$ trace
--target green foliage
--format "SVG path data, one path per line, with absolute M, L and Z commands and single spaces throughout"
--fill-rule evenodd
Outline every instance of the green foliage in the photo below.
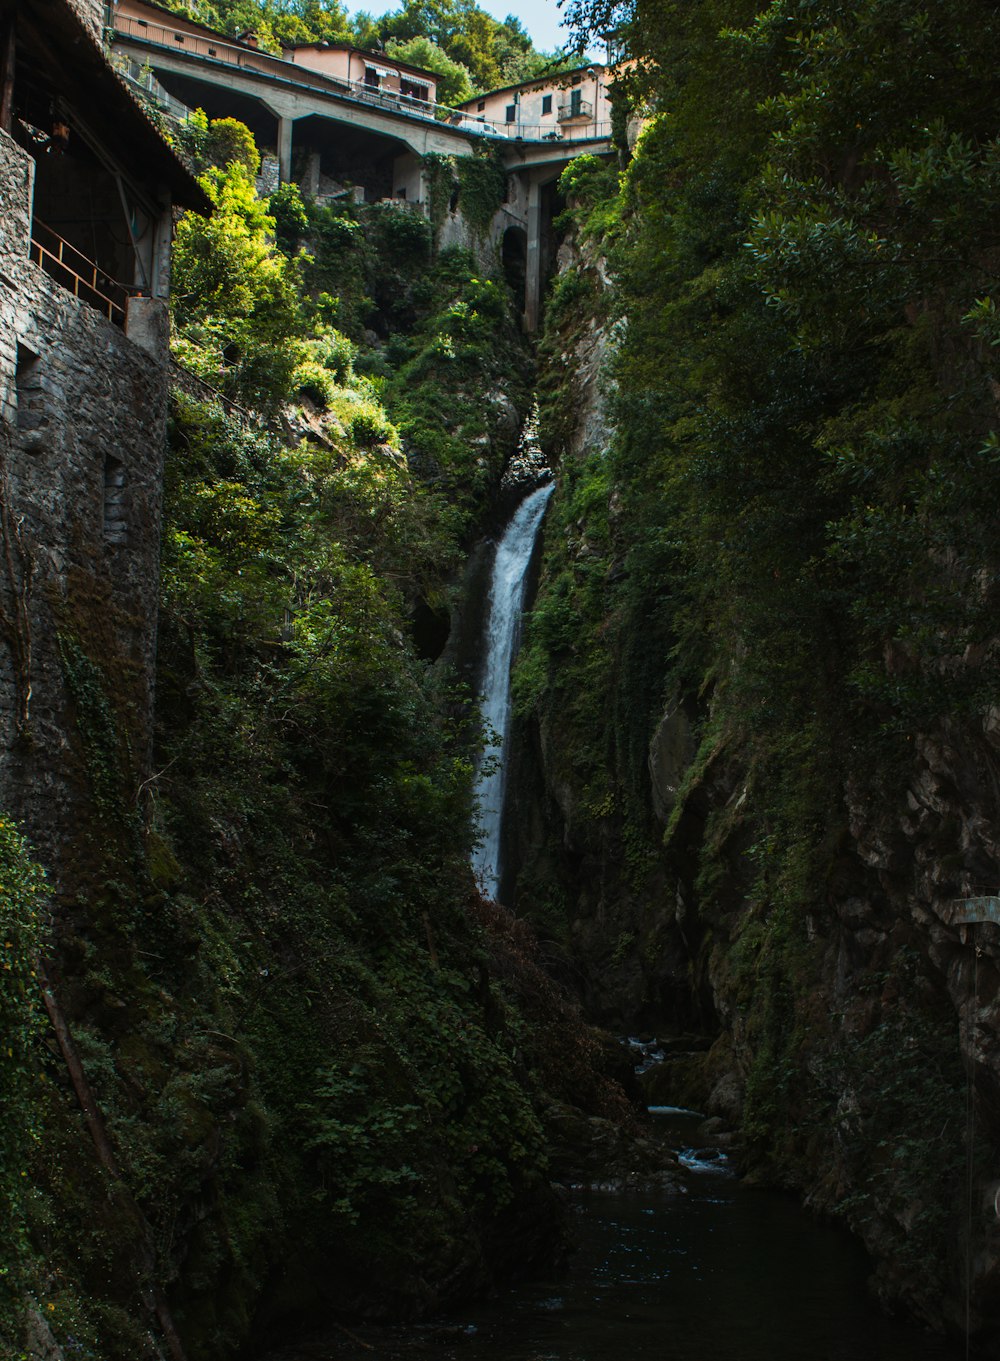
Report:
M 560 225 L 573 227 L 581 244 L 596 242 L 604 253 L 612 252 L 621 227 L 621 206 L 619 200 L 619 173 L 616 166 L 593 156 L 580 156 L 571 161 L 560 176 L 559 189 L 567 201 L 567 210 L 560 220 Z
M 175 349 L 180 359 L 198 374 L 230 394 L 271 406 L 287 396 L 297 357 L 294 341 L 302 335 L 304 319 L 296 284 L 295 265 L 274 247 L 275 222 L 255 193 L 254 181 L 245 165 L 234 161 L 224 170 L 210 169 L 201 180 L 215 208 L 207 220 L 189 212 L 178 225 L 175 237 L 171 302 L 175 329 Z
M 259 47 L 278 53 L 282 45 L 307 42 L 350 40 L 350 30 L 344 5 L 338 0 L 168 0 L 167 8 L 232 36 L 240 36 L 249 31 L 257 36 Z
M 245 125 L 232 118 L 215 119 L 210 122 L 202 109 L 197 109 L 173 132 L 181 148 L 198 174 L 213 168 L 224 172 L 231 164 L 239 164 L 251 178 L 259 173 L 260 159 L 253 136 Z
M 449 211 L 452 196 L 457 188 L 457 178 L 455 168 L 455 158 L 436 153 L 430 153 L 423 158 L 428 180 L 429 210 L 433 234 L 436 239 Z
M 475 236 L 481 240 L 487 236 L 496 213 L 503 202 L 506 189 L 506 174 L 498 152 L 493 147 L 482 151 L 477 148 L 477 155 L 457 158 L 455 166 L 459 187 L 458 207 Z
M 548 1093 L 578 1098 L 620 1121 L 626 1114 L 597 1074 L 598 1045 L 532 958 L 526 930 L 485 912 L 471 886 L 472 770 L 468 698 L 416 653 L 413 618 L 428 602 L 442 614 L 468 537 L 482 524 L 527 401 L 528 359 L 504 289 L 464 251 L 432 256 L 430 227 L 419 215 L 389 206 L 306 207 L 291 187 L 259 202 L 247 163 L 236 156 L 203 176 L 217 212 L 178 224 L 173 295 L 176 354 L 238 406 L 174 395 L 166 469 L 153 766 L 137 777 L 114 673 L 67 600 L 59 639 L 79 779 L 94 807 L 68 853 L 82 861 L 80 903 L 65 903 L 59 949 L 70 965 L 64 1003 L 128 1193 L 98 1169 L 66 1086 L 46 1084 L 44 1146 L 36 1148 L 24 1251 L 59 1347 L 88 1361 L 130 1361 L 147 1349 L 149 1285 L 164 1286 L 192 1361 L 219 1361 L 244 1350 L 260 1308 L 383 1314 L 425 1312 L 509 1253 L 496 1225 L 530 1223 L 539 1250 L 556 1232 L 542 1120 Z M 484 161 L 469 180 L 471 197 L 497 193 L 496 169 Z
M 362 47 L 376 39 L 407 42 L 417 38 L 431 39 L 453 61 L 462 65 L 470 74 L 474 93 L 516 81 L 525 58 L 533 52 L 531 41 L 518 20 L 511 15 L 499 22 L 472 0 L 403 0 L 400 9 L 372 23 L 368 16 L 358 16 L 357 34 Z
M 287 255 L 292 255 L 309 228 L 309 216 L 299 188 L 293 181 L 279 186 L 268 199 L 268 211 L 273 220 L 276 242 L 279 248 Z
M 380 277 L 375 267 L 376 257 L 366 235 L 362 215 L 345 206 L 339 210 L 307 204 L 309 255 L 301 260 L 303 285 L 332 322 L 354 341 L 360 340 L 376 304 L 371 294 L 380 287 Z
M 125 736 L 121 732 L 100 670 L 83 649 L 77 639 L 68 634 L 61 634 L 58 640 L 63 673 L 75 710 L 75 727 L 81 741 L 94 804 L 102 816 L 114 819 L 126 814 L 125 785 L 127 765 Z
M 449 157 L 431 154 L 423 158 L 429 180 L 430 214 L 435 237 L 453 205 L 461 213 L 476 239 L 485 243 L 497 211 L 503 203 L 506 191 L 506 174 L 498 153 L 494 148 L 477 148 L 474 155 L 466 157 Z
M 199 913 L 205 1001 L 220 1012 L 211 1030 L 239 1036 L 258 1073 L 249 1092 L 223 1064 L 219 1089 L 173 1088 L 174 1112 L 157 1116 L 167 1136 L 197 1148 L 199 1122 L 250 1101 L 267 1113 L 266 1176 L 288 1202 L 275 1223 L 251 1225 L 247 1254 L 289 1252 L 293 1224 L 304 1290 L 319 1286 L 307 1262 L 320 1245 L 358 1307 L 383 1307 L 386 1294 L 424 1308 L 430 1282 L 448 1276 L 470 1238 L 511 1199 L 540 1191 L 541 1134 L 522 1075 L 514 1069 L 503 1006 L 483 980 L 484 945 L 467 914 L 472 769 L 409 645 L 405 602 L 393 583 L 431 574 L 452 551 L 436 512 L 393 449 L 374 444 L 358 419 L 348 429 L 346 389 L 338 448 L 287 448 L 236 428 L 210 409 L 180 403 L 175 417 L 164 555 L 165 608 L 161 631 L 162 760 L 170 767 L 159 787 L 159 833 L 184 854 L 186 886 L 200 900 L 224 892 L 218 913 Z M 217 1279 L 207 1267 L 202 1281 L 189 1275 L 185 1309 L 220 1316 L 210 1299 Z M 165 1164 L 153 1168 L 157 1202 L 187 1195 L 183 1158 L 164 1186 Z M 226 1192 L 240 1202 L 260 1197 L 259 1183 L 239 1178 L 236 1148 Z M 362 394 L 356 412 L 375 409 Z
M 547 762 L 570 791 L 566 802 L 624 819 L 615 864 L 644 823 L 621 812 L 629 787 L 645 783 L 640 760 L 668 695 L 701 716 L 700 751 L 680 791 L 660 864 L 698 902 L 683 924 L 696 982 L 711 978 L 748 1078 L 746 1125 L 771 1173 L 800 1184 L 833 1167 L 816 1200 L 837 1208 L 839 1177 L 857 1193 L 840 1208 L 870 1241 L 892 1254 L 929 1311 L 947 1290 L 946 1235 L 955 1236 L 953 1107 L 961 1077 L 953 1014 L 944 1000 L 932 1007 L 933 972 L 893 980 L 892 995 L 843 1021 L 820 1005 L 836 949 L 849 976 L 836 987 L 863 993 L 900 944 L 893 936 L 850 958 L 850 933 L 831 906 L 856 894 L 909 921 L 910 871 L 882 860 L 874 886 L 870 836 L 900 827 L 921 741 L 979 753 L 998 689 L 994 582 L 997 576 L 995 225 L 987 222 L 999 162 L 988 55 L 999 19 L 964 0 L 916 14 L 900 0 L 873 0 L 848 10 L 833 3 L 626 3 L 574 0 L 567 13 L 581 35 L 618 24 L 639 65 L 623 81 L 630 102 L 656 106 L 617 194 L 607 170 L 577 160 L 561 182 L 584 261 L 555 285 L 543 348 L 542 426 L 562 451 L 574 447 L 572 356 L 601 307 L 592 273 L 595 254 L 606 253 L 615 280 L 612 412 L 618 432 L 604 460 L 608 489 L 559 520 L 573 547 L 556 550 L 546 570 L 518 684 L 521 709 L 545 720 Z M 975 854 L 945 813 L 929 815 L 930 835 L 966 868 Z M 631 665 L 610 684 L 600 662 L 610 653 Z M 601 883 L 608 942 L 629 924 L 609 912 Z M 598 698 L 569 708 L 589 681 Z M 585 590 L 591 564 L 604 589 Z M 593 478 L 591 454 L 575 476 Z
M 448 501 L 441 512 L 452 521 L 452 532 L 461 537 L 486 506 L 502 472 L 505 442 L 513 433 L 505 423 L 510 398 L 523 410 L 527 399 L 523 341 L 518 334 L 505 290 L 495 280 L 480 277 L 473 259 L 465 251 L 443 251 L 425 278 L 424 315 L 408 338 L 393 343 L 394 371 L 383 390 L 387 408 L 398 428 L 414 471 Z
M 45 937 L 43 902 L 45 883 L 41 869 L 34 863 L 13 821 L 0 815 L 0 1044 L 0 1098 L 5 1116 L 0 1124 L 0 1221 L 4 1223 L 7 1248 L 0 1269 L 0 1344 L 14 1345 L 22 1329 L 26 1262 L 25 1217 L 32 1147 L 40 1137 L 42 1062 L 43 1050 L 39 1034 L 43 1025 L 39 958 Z
M 390 39 L 386 46 L 387 53 L 398 60 L 436 74 L 439 78 L 436 88 L 436 103 L 453 107 L 473 97 L 474 91 L 469 71 L 461 62 L 452 60 L 438 44 L 425 35 L 416 35 L 406 40 L 395 38 Z

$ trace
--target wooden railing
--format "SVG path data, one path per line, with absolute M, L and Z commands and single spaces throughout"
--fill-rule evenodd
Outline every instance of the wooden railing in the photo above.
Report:
M 82 301 L 98 309 L 113 323 L 124 328 L 127 300 L 131 290 L 114 280 L 72 245 L 36 218 L 31 228 L 30 258 L 52 278 Z

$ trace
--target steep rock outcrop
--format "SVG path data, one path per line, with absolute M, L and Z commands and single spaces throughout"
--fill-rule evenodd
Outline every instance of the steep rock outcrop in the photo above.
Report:
M 541 929 L 554 965 L 578 990 L 591 1014 L 616 1024 L 704 1031 L 711 1046 L 673 1055 L 644 1079 L 655 1100 L 691 1102 L 740 1127 L 740 1158 L 746 1174 L 797 1190 L 812 1207 L 845 1220 L 870 1249 L 879 1294 L 937 1327 L 963 1331 L 967 1323 L 987 1347 L 1000 1326 L 1000 1237 L 995 1150 L 1000 1134 L 998 925 L 955 925 L 955 900 L 998 889 L 998 757 L 992 716 L 913 733 L 905 761 L 851 743 L 834 718 L 817 723 L 798 799 L 815 810 L 809 842 L 792 858 L 778 857 L 769 776 L 750 761 L 744 735 L 720 721 L 711 686 L 681 699 L 667 688 L 672 639 L 659 622 L 670 609 L 643 609 L 658 591 L 655 563 L 644 561 L 620 510 L 622 468 L 642 479 L 625 448 L 611 461 L 600 370 L 609 345 L 605 275 L 585 249 L 562 253 L 572 311 L 557 310 L 542 347 L 551 386 L 549 434 L 562 458 L 536 609 L 518 673 L 519 746 L 511 853 L 519 868 L 516 903 Z

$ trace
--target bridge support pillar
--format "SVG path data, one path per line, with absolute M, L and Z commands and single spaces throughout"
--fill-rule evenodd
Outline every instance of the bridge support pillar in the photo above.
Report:
M 530 333 L 536 331 L 539 323 L 541 284 L 542 246 L 541 239 L 542 219 L 541 184 L 532 176 L 528 186 L 526 265 L 524 312 L 525 330 Z
M 280 182 L 284 184 L 291 181 L 292 132 L 294 119 L 286 116 L 278 116 L 278 148 L 279 174 Z
M 321 168 L 321 157 L 319 151 L 312 151 L 307 154 L 305 175 L 300 185 L 302 192 L 308 197 L 315 198 L 319 191 Z

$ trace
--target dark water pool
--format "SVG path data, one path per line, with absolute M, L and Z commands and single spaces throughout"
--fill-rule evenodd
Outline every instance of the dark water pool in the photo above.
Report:
M 493 1305 L 467 1315 L 476 1332 L 461 1350 L 472 1361 L 702 1361 L 952 1361 L 960 1354 L 936 1337 L 884 1316 L 867 1294 L 868 1261 L 851 1236 L 806 1214 L 793 1198 L 743 1185 L 720 1163 L 689 1155 L 682 1160 L 692 1170 L 686 1195 L 589 1192 L 575 1201 L 579 1248 L 563 1278 L 521 1286 Z M 660 1116 L 676 1148 L 691 1145 L 699 1117 Z
M 849 1234 L 807 1215 L 792 1198 L 740 1184 L 722 1160 L 708 1161 L 690 1149 L 700 1117 L 674 1114 L 660 1118 L 674 1147 L 689 1150 L 683 1161 L 692 1169 L 686 1194 L 587 1192 L 573 1195 L 577 1250 L 561 1275 L 517 1286 L 489 1304 L 466 1309 L 444 1329 L 411 1330 L 404 1354 L 470 1361 L 902 1361 L 956 1361 L 964 1352 L 911 1325 L 885 1317 L 868 1295 L 866 1257 Z M 323 1356 L 361 1358 L 345 1336 Z M 375 1340 L 375 1351 L 391 1358 L 403 1340 Z

